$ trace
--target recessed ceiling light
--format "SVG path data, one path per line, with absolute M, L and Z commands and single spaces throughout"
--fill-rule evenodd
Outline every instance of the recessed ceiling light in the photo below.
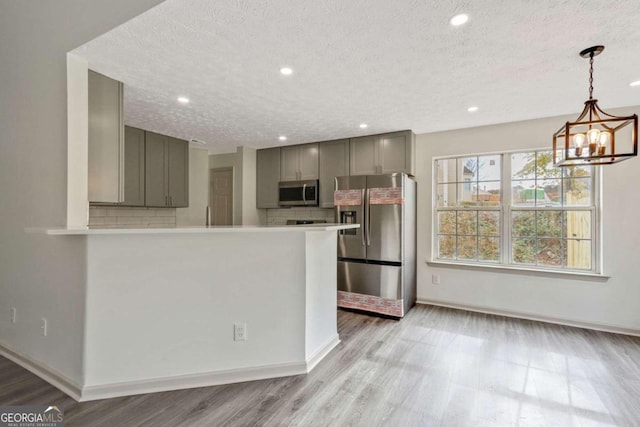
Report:
M 358 126 L 362 129 L 365 129 L 369 126 L 365 123 L 362 123 Z
M 286 141 L 287 139 L 287 137 L 285 136 L 279 136 L 278 140 L 279 139 L 281 141 Z
M 452 26 L 460 26 L 464 24 L 468 21 L 469 17 L 467 14 L 458 14 L 454 16 L 449 21 Z
M 293 71 L 291 68 L 287 67 L 283 67 L 280 69 L 280 73 L 284 75 L 290 75 L 294 72 Z
M 190 102 L 189 98 L 182 96 L 181 96 L 177 98 L 178 102 L 182 103 L 183 104 L 188 104 Z
M 467 109 L 468 112 L 474 112 L 478 111 L 479 108 L 476 106 L 472 106 Z
M 636 80 L 638 81 L 631 82 L 630 85 L 631 87 L 635 87 L 640 86 L 640 80 Z

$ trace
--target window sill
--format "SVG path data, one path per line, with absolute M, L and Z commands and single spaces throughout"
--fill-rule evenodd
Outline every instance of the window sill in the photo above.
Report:
M 599 273 L 586 272 L 568 271 L 548 270 L 500 265 L 482 264 L 475 264 L 459 262 L 453 262 L 438 260 L 425 260 L 427 265 L 448 268 L 456 268 L 468 270 L 477 270 L 492 271 L 516 274 L 531 275 L 535 275 L 543 277 L 549 277 L 604 282 L 611 278 L 610 277 Z

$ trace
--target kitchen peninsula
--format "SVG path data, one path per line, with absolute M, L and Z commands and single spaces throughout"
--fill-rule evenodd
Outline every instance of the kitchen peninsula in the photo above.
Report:
M 86 303 L 84 333 L 84 384 L 67 384 L 66 391 L 78 400 L 85 400 L 269 378 L 307 373 L 339 343 L 336 324 L 336 263 L 337 231 L 359 225 L 322 224 L 313 226 L 261 227 L 254 226 L 157 229 L 103 229 L 71 228 L 49 229 L 44 232 L 54 239 L 86 239 Z M 237 325 L 244 326 L 244 340 L 237 336 Z

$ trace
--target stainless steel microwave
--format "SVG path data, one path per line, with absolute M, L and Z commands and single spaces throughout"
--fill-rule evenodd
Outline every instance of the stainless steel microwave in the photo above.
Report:
M 319 206 L 319 201 L 318 180 L 307 180 L 305 181 L 284 181 L 279 183 L 279 206 L 285 207 L 296 206 Z

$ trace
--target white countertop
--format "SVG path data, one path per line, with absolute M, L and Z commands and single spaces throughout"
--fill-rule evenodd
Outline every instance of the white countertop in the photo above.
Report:
M 103 235 L 126 234 L 185 234 L 208 233 L 259 232 L 299 232 L 330 231 L 359 228 L 360 224 L 347 224 L 328 223 L 324 224 L 314 224 L 282 226 L 251 226 L 247 225 L 235 226 L 187 227 L 163 228 L 93 228 L 83 227 L 69 228 L 65 227 L 51 228 L 28 228 L 24 230 L 29 233 L 35 233 L 51 235 Z

